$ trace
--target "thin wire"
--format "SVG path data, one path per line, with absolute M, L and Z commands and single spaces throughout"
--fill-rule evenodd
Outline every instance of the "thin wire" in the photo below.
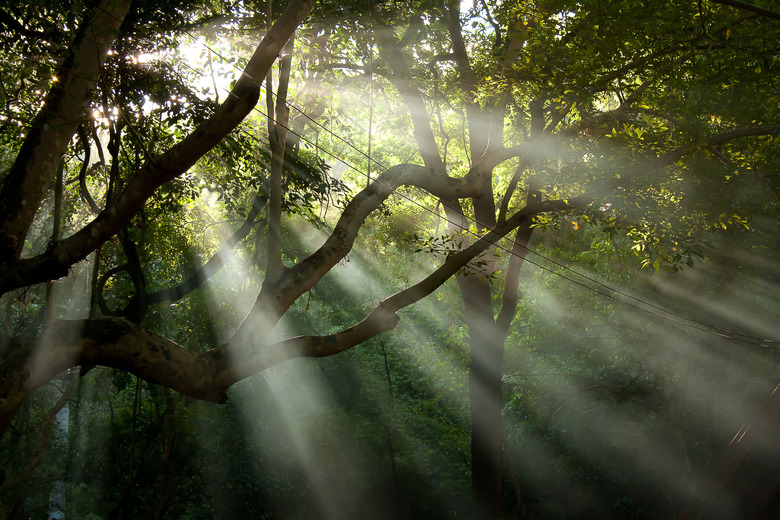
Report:
M 720 328 L 670 310 L 619 290 L 548 257 L 531 248 L 521 245 L 520 247 L 542 259 L 610 291 L 606 292 L 566 276 L 524 256 L 522 259 L 544 271 L 551 273 L 585 289 L 633 308 L 663 319 L 707 333 L 731 340 L 762 346 L 780 343 L 779 341 L 757 337 Z M 367 159 L 369 166 L 372 162 L 381 170 L 403 179 L 400 175 L 378 161 L 343 137 L 324 126 L 288 100 L 283 100 L 286 104 L 332 137 L 336 138 L 353 150 Z M 282 124 L 256 106 L 252 109 L 281 126 L 311 146 L 342 162 L 350 168 L 370 181 L 371 176 L 318 144 Z M 417 201 L 395 190 L 375 179 L 380 184 L 389 189 L 396 195 L 427 212 L 441 216 Z M 204 47 L 215 54 L 239 72 L 244 73 L 236 65 L 204 42 L 198 42 Z M 482 237 L 463 226 L 445 217 L 445 221 L 478 239 Z M 496 241 L 490 245 L 510 255 L 521 257 Z M 615 294 L 639 303 L 641 306 L 619 298 Z M 198 41 L 191 33 L 187 32 L 190 37 Z M 187 64 L 190 69 L 199 73 L 197 70 Z M 261 80 L 257 86 L 263 85 Z M 233 94 L 225 88 L 229 95 Z M 272 97 L 277 95 L 271 91 Z M 255 78 L 249 78 L 256 82 Z
M 528 258 L 524 256 L 523 260 L 545 271 L 560 277 L 587 290 L 614 300 L 628 306 L 666 320 L 701 331 L 737 341 L 762 345 L 778 343 L 777 341 L 756 337 L 719 328 L 674 312 L 636 297 L 614 288 L 598 280 L 581 273 L 526 246 L 521 246 L 526 251 L 600 286 L 616 294 L 629 298 L 646 306 L 660 311 L 667 314 L 662 314 L 616 297 L 612 294 L 603 291 L 566 276 Z M 367 177 L 366 173 L 350 163 L 338 157 L 332 152 L 324 148 L 319 147 L 324 153 L 342 162 L 361 175 Z M 411 198 L 401 193 L 394 191 L 396 195 L 430 213 L 434 214 L 434 211 Z M 445 215 L 444 220 L 477 238 L 482 238 L 470 230 L 450 220 Z M 490 244 L 496 248 L 510 255 L 520 256 L 496 242 Z M 288 129 L 306 143 L 315 146 L 309 139 Z M 398 175 L 389 168 L 377 163 L 383 170 Z M 390 190 L 390 187 L 376 179 L 374 180 Z M 263 116 L 268 117 L 261 109 L 255 110 Z M 334 135 L 338 138 L 344 140 L 340 136 Z

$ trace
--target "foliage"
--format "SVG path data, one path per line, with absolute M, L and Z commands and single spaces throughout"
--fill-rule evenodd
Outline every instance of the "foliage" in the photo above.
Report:
M 683 510 L 777 373 L 777 271 L 778 143 L 777 26 L 770 17 L 715 2 L 558 1 L 516 2 L 320 2 L 292 40 L 289 78 L 282 63 L 268 72 L 269 92 L 259 92 L 261 79 L 239 71 L 250 64 L 261 32 L 286 8 L 281 2 L 133 2 L 87 95 L 82 119 L 57 160 L 22 243 L 0 232 L 0 281 L 5 284 L 0 364 L 5 381 L 26 351 L 31 359 L 50 346 L 35 339 L 61 318 L 116 324 L 95 318 L 98 311 L 141 325 L 137 337 L 116 342 L 100 361 L 116 370 L 84 364 L 79 379 L 20 384 L 24 402 L 0 428 L 0 463 L 7 476 L 0 493 L 7 517 L 51 515 L 51 490 L 64 481 L 66 518 L 469 518 L 472 490 L 479 510 L 479 421 L 496 411 L 499 437 L 492 437 L 504 490 L 500 514 L 531 518 L 666 518 Z M 56 109 L 44 104 L 55 98 L 99 2 L 37 2 L 0 8 L 0 188 L 6 205 L 20 165 Z M 157 166 L 180 160 L 181 145 L 206 137 L 230 106 L 248 105 L 247 114 L 187 167 L 156 186 Z M 221 406 L 171 391 L 198 377 L 196 367 L 215 367 L 211 374 L 246 371 L 208 395 Z M 146 331 L 170 341 L 140 361 L 127 361 L 120 353 L 147 339 Z M 481 393 L 479 363 L 489 358 L 498 368 L 491 401 Z M 62 395 L 71 414 L 67 435 L 52 434 L 53 414 Z M 198 360 L 182 378 L 170 352 Z M 78 238 L 91 245 L 80 258 L 66 256 Z M 124 210 L 128 217 L 103 237 L 102 226 Z M 83 340 L 82 352 L 100 345 L 105 332 Z M 318 351 L 293 343 L 300 337 L 318 341 Z M 164 377 L 144 371 L 154 365 L 171 368 Z M 339 343 L 359 330 L 360 345 Z M 249 363 L 277 347 L 263 366 Z M 398 322 L 376 318 L 404 298 L 390 313 Z M 17 269 L 31 281 L 16 283 Z M 38 272 L 22 267 L 41 261 Z

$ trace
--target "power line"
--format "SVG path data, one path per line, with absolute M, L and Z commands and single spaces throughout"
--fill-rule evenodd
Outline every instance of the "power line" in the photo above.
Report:
M 668 321 L 727 339 L 762 346 L 780 343 L 774 340 L 762 338 L 727 330 L 667 309 L 656 304 L 649 302 L 606 284 L 597 279 L 582 273 L 531 248 L 520 245 L 524 250 L 599 287 L 595 287 L 571 278 L 524 256 L 522 260 L 543 270 L 566 280 L 587 290 L 618 302 L 630 307 Z M 342 142 L 349 148 L 366 158 L 369 165 L 373 162 L 379 169 L 402 178 L 401 176 L 375 159 L 348 140 L 312 118 L 301 109 L 288 100 L 284 100 L 285 104 L 300 114 L 326 133 Z M 253 110 L 277 124 L 309 145 L 340 161 L 359 174 L 371 180 L 370 174 L 359 169 L 327 149 L 298 133 L 255 106 Z M 236 64 L 188 32 L 185 32 L 194 40 L 238 71 L 243 74 Z M 390 191 L 412 204 L 440 218 L 441 215 L 415 200 L 395 190 Z M 478 239 L 482 237 L 467 228 L 451 220 L 445 215 L 444 220 L 464 233 L 467 233 Z M 493 247 L 510 255 L 521 257 L 497 241 L 490 243 Z M 250 77 L 259 87 L 263 82 Z M 626 298 L 630 301 L 616 297 L 616 295 Z M 199 73 L 196 69 L 187 65 L 192 70 Z M 231 95 L 230 89 L 224 89 Z M 272 91 L 271 96 L 277 96 Z M 381 182 L 377 178 L 374 182 Z
M 605 292 L 573 279 L 528 258 L 524 256 L 523 260 L 539 268 L 595 293 L 614 300 L 625 305 L 661 318 L 708 333 L 725 338 L 755 344 L 778 343 L 772 340 L 759 338 L 719 328 L 683 315 L 646 301 L 610 286 L 596 279 L 579 272 L 528 247 L 520 245 L 523 249 L 586 280 L 604 288 L 611 292 Z M 271 120 L 295 134 L 299 138 L 309 144 L 316 147 L 328 155 L 347 164 L 347 166 L 363 176 L 368 177 L 367 173 L 338 157 L 332 152 L 313 143 L 308 139 L 286 127 L 271 117 Z M 398 196 L 432 214 L 436 214 L 434 211 L 402 193 L 393 192 Z M 333 135 L 358 151 L 379 166 L 382 170 L 397 174 L 385 166 L 371 158 L 340 136 Z M 444 216 L 444 220 L 477 238 L 481 238 L 477 234 Z M 492 246 L 510 255 L 520 256 L 496 242 L 491 242 Z M 649 307 L 648 309 L 616 297 L 611 293 L 615 293 Z M 257 109 L 259 114 L 269 117 L 262 110 Z M 327 132 L 333 133 L 323 126 L 318 125 Z M 661 314 L 650 309 L 655 309 L 667 314 Z

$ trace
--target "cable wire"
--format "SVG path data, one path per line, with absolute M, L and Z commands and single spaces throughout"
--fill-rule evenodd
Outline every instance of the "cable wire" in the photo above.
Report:
M 523 261 L 594 293 L 613 300 L 627 306 L 674 323 L 730 340 L 762 346 L 777 345 L 778 341 L 749 335 L 724 329 L 670 310 L 627 293 L 590 276 L 586 275 L 529 247 L 520 245 L 526 252 L 534 255 L 597 286 L 595 287 L 574 279 L 530 259 L 526 256 L 522 256 Z M 314 119 L 288 100 L 284 100 L 287 106 L 303 116 L 324 132 L 340 141 L 360 155 L 366 158 L 369 165 L 373 163 L 380 170 L 403 178 L 398 174 L 378 161 L 348 140 Z M 371 175 L 341 158 L 329 150 L 298 133 L 255 106 L 253 110 L 291 133 L 310 146 L 345 164 L 349 168 L 371 181 Z M 244 73 L 235 63 L 189 32 L 184 31 L 194 40 L 242 74 Z M 442 217 L 437 212 L 410 197 L 391 189 L 394 194 L 427 212 Z M 480 235 L 446 217 L 444 221 L 479 240 Z M 496 241 L 490 243 L 494 248 L 510 255 L 519 256 Z M 188 68 L 199 74 L 201 72 L 187 64 Z M 260 86 L 264 82 L 249 78 Z M 230 96 L 230 89 L 224 88 Z M 377 178 L 373 181 L 382 184 Z M 272 97 L 277 95 L 271 91 Z M 621 299 L 615 295 L 630 300 Z M 526 154 L 530 153 L 530 147 Z

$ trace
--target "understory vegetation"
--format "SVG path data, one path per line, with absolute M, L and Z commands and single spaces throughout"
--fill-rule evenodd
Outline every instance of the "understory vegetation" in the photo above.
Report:
M 780 220 L 780 74 L 780 3 L 673 0 L 354 2 L 199 0 L 44 0 L 0 5 L 0 519 L 366 519 L 758 519 L 780 514 L 780 380 Z

